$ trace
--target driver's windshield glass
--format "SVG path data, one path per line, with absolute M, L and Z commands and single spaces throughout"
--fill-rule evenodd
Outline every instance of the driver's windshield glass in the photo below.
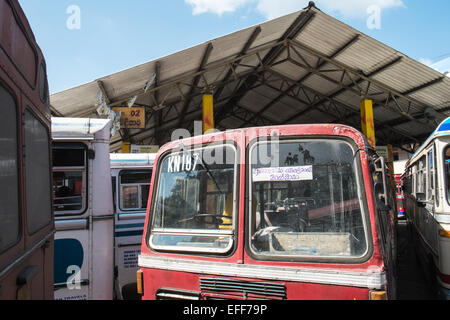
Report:
M 363 257 L 367 250 L 366 231 L 357 175 L 354 149 L 347 142 L 336 140 L 281 142 L 277 145 L 265 142 L 256 144 L 251 150 L 251 203 L 249 207 L 251 214 L 251 249 L 256 254 L 266 256 L 341 258 Z
M 164 157 L 159 168 L 159 177 L 154 205 L 154 210 L 151 241 L 153 247 L 165 249 L 210 251 L 214 252 L 228 250 L 231 244 L 231 236 L 234 228 L 235 196 L 236 153 L 233 146 L 221 145 L 180 152 L 174 152 Z

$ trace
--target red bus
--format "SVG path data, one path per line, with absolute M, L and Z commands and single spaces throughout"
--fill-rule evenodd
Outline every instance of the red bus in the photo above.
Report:
M 17 0 L 0 0 L 0 156 L 0 299 L 8 300 L 23 299 L 53 299 L 53 267 L 54 221 L 52 209 L 51 168 L 51 144 L 49 99 L 45 60 L 36 42 L 25 15 Z
M 139 290 L 144 300 L 187 299 L 201 300 L 216 299 L 290 299 L 295 300 L 396 299 L 396 283 L 395 220 L 387 170 L 383 158 L 379 158 L 362 134 L 351 127 L 332 124 L 297 125 L 240 129 L 174 141 L 162 147 L 155 161 L 137 276 Z

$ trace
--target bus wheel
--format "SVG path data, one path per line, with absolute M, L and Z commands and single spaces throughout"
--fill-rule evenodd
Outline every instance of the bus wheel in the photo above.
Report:
M 431 297 L 434 300 L 438 299 L 439 288 L 439 284 L 437 278 L 437 269 L 435 265 L 434 261 L 432 257 L 428 257 L 428 270 L 430 277 L 430 282 L 429 280 Z
M 123 285 L 122 291 L 122 295 L 124 300 L 141 300 L 141 296 L 137 293 L 137 283 L 131 283 L 124 286 Z

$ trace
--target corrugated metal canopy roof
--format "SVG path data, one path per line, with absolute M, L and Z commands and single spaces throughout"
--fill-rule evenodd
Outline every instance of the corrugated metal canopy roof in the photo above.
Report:
M 99 88 L 103 86 L 111 106 L 123 106 L 129 98 L 138 95 L 135 105 L 147 107 L 147 121 L 145 130 L 123 130 L 112 139 L 111 151 L 119 150 L 122 139 L 135 143 L 162 144 L 169 141 L 173 130 L 179 128 L 186 128 L 193 132 L 193 121 L 202 119 L 201 97 L 204 92 L 213 92 L 215 103 L 215 121 L 218 129 L 228 129 L 251 126 L 333 122 L 346 124 L 361 129 L 359 104 L 362 97 L 372 99 L 374 103 L 375 126 L 378 143 L 402 146 L 408 143 L 421 143 L 450 112 L 450 78 L 331 17 L 312 5 L 301 11 L 251 27 L 153 61 L 107 76 L 95 81 L 51 95 L 51 103 L 53 114 L 66 117 L 96 117 L 95 104 Z M 144 93 L 143 87 L 152 76 L 156 76 L 153 86 Z M 425 114 L 426 109 L 436 111 L 436 116 L 430 120 Z

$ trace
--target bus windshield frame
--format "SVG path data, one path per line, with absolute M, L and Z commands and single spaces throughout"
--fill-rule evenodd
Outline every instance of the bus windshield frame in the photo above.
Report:
M 219 143 L 215 143 L 202 146 L 192 146 L 184 150 L 171 150 L 161 155 L 157 165 L 154 186 L 152 193 L 150 225 L 149 227 L 150 235 L 147 239 L 147 244 L 149 248 L 156 251 L 173 252 L 187 252 L 193 254 L 206 254 L 221 255 L 229 253 L 236 246 L 238 209 L 239 171 L 239 154 L 237 145 L 233 142 L 222 141 Z M 170 195 L 178 197 L 183 192 L 182 203 L 187 204 L 190 197 L 194 197 L 197 208 L 191 206 L 177 206 L 190 210 L 193 214 L 180 217 L 173 226 L 166 220 L 164 210 L 169 211 L 161 197 L 168 198 L 164 186 L 177 184 L 184 180 L 184 187 L 180 187 L 183 191 L 175 191 L 175 186 L 169 191 Z M 222 147 L 226 159 L 225 167 L 221 169 L 220 164 L 204 161 L 206 153 L 214 152 Z M 217 200 L 215 212 L 202 211 L 202 203 L 206 201 L 206 197 L 217 195 L 222 200 Z M 170 157 L 178 157 L 182 161 L 190 161 L 179 166 L 185 170 L 172 170 L 168 167 L 174 165 Z M 190 187 L 194 191 L 188 196 Z M 227 210 L 230 216 L 226 216 L 225 210 Z M 220 177 L 221 173 L 225 173 L 224 177 Z M 199 181 L 207 181 L 207 185 Z M 187 174 L 185 168 L 190 169 Z M 202 155 L 197 159 L 198 154 Z M 180 227 L 175 226 L 179 223 Z
M 329 136 L 311 138 L 307 137 L 285 137 L 279 141 L 279 145 L 286 144 L 302 144 L 324 142 L 345 144 L 351 149 L 353 158 L 352 169 L 356 191 L 355 199 L 357 199 L 363 231 L 363 238 L 365 242 L 365 246 L 364 250 L 356 255 L 349 255 L 335 254 L 321 255 L 316 252 L 309 251 L 307 243 L 313 241 L 319 241 L 327 238 L 327 231 L 317 236 L 319 240 L 307 239 L 309 234 L 314 238 L 314 232 L 309 233 L 293 232 L 294 231 L 285 232 L 276 225 L 271 226 L 269 225 L 264 229 L 256 230 L 253 224 L 258 223 L 255 212 L 260 204 L 257 200 L 258 195 L 255 195 L 253 188 L 254 182 L 253 171 L 254 167 L 252 155 L 255 148 L 260 145 L 265 144 L 271 144 L 271 141 L 262 141 L 257 139 L 249 143 L 247 150 L 247 160 L 249 164 L 247 172 L 247 197 L 251 199 L 246 207 L 246 222 L 247 226 L 246 249 L 249 256 L 256 260 L 263 261 L 329 263 L 361 263 L 367 261 L 371 256 L 373 249 L 371 230 L 370 215 L 367 201 L 365 184 L 362 177 L 362 166 L 359 154 L 359 150 L 355 142 L 348 138 Z M 275 250 L 267 251 L 255 249 L 254 245 L 255 235 L 265 238 L 273 237 L 273 234 L 280 231 L 286 239 L 275 239 L 279 246 L 282 240 L 285 243 L 292 243 L 292 239 L 288 239 L 297 236 L 297 241 L 303 237 L 305 242 L 305 247 L 303 252 L 299 249 L 298 254 L 285 254 L 281 251 Z M 314 152 L 309 153 L 305 148 L 299 152 L 300 158 L 292 156 L 290 164 L 285 162 L 284 158 L 280 160 L 279 167 L 284 167 L 287 169 L 294 167 L 311 169 L 311 163 L 305 165 L 304 162 L 310 160 L 314 161 Z M 343 243 L 353 241 L 344 239 L 343 235 L 336 231 L 333 235 L 334 241 Z M 313 173 L 304 173 L 312 176 L 296 179 L 301 180 L 317 179 L 315 175 L 312 179 Z M 259 217 L 259 223 L 267 218 L 265 213 L 264 218 Z M 309 206 L 310 204 L 305 200 L 304 205 Z M 257 201 L 256 205 L 251 202 Z M 346 208 L 351 205 L 345 204 Z M 263 197 L 268 197 L 267 193 Z M 315 210 L 320 211 L 319 207 Z M 263 186 L 263 192 L 266 192 Z

